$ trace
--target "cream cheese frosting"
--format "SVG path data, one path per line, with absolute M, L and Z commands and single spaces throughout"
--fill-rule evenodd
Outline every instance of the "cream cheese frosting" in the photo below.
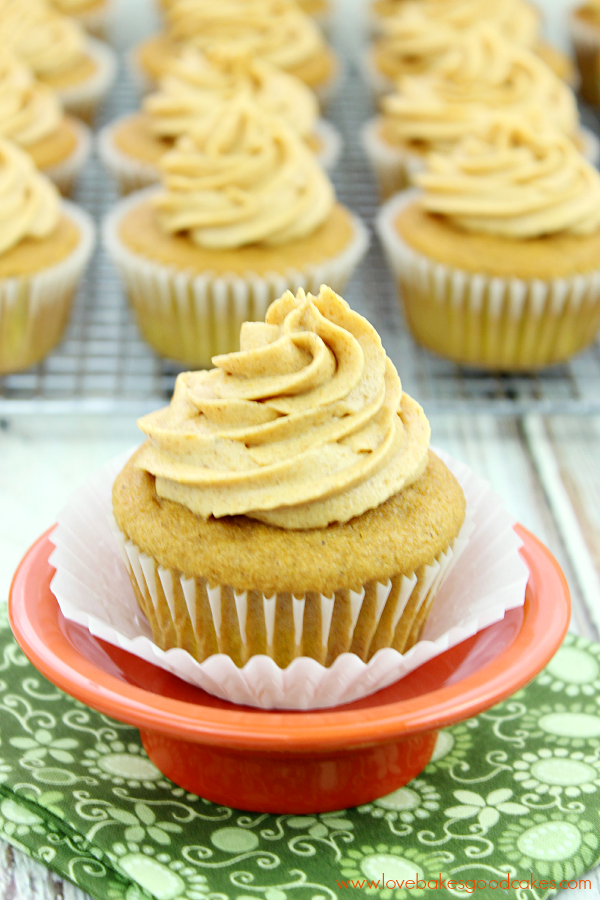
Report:
M 507 111 L 524 116 L 540 130 L 557 129 L 566 134 L 575 135 L 578 125 L 577 107 L 573 92 L 533 53 L 526 48 L 505 39 L 490 25 L 479 25 L 463 34 L 435 71 L 429 75 L 406 77 L 399 82 L 398 92 L 385 97 L 382 102 L 387 138 L 397 142 L 418 142 L 427 145 L 428 150 L 446 152 L 467 133 L 478 133 L 487 128 L 496 115 Z
M 43 238 L 51 234 L 57 225 L 60 217 L 60 201 L 58 191 L 49 179 L 36 169 L 30 156 L 10 141 L 0 138 L 0 208 L 2 212 L 0 219 L 0 253 L 4 253 L 26 237 Z
M 422 409 L 403 392 L 397 371 L 387 356 L 375 329 L 328 287 L 322 286 L 318 296 L 287 292 L 268 308 L 265 323 L 243 323 L 238 352 L 213 358 L 215 370 L 180 374 L 170 406 L 143 418 L 137 424 L 148 437 L 136 465 L 155 476 L 157 495 L 180 503 L 203 518 L 242 514 L 285 529 L 322 528 L 333 522 L 347 522 L 412 484 L 427 466 L 430 428 Z
M 37 82 L 29 67 L 6 49 L 0 49 L 0 136 L 10 139 L 24 148 L 28 147 L 55 133 L 60 126 L 63 116 L 60 100 L 50 88 Z
M 411 9 L 417 9 L 430 18 L 447 24 L 457 29 L 468 29 L 482 22 L 492 23 L 506 38 L 526 46 L 531 46 L 537 42 L 540 21 L 539 14 L 530 3 L 519 0 L 408 0 L 399 7 L 399 16 L 409 13 Z
M 161 158 L 160 165 L 164 188 L 153 200 L 158 216 L 159 225 L 168 233 L 186 232 L 195 243 L 207 248 L 224 249 L 262 242 L 271 245 L 288 243 L 311 234 L 324 222 L 333 208 L 335 196 L 331 182 L 301 138 L 281 119 L 269 115 L 242 97 L 200 122 L 193 134 L 180 138 L 175 147 Z
M 469 231 L 484 232 L 509 238 L 532 238 L 563 231 L 578 235 L 590 235 L 600 230 L 600 173 L 584 159 L 570 139 L 557 133 L 538 133 L 522 120 L 507 120 L 492 126 L 487 136 L 468 138 L 449 155 L 431 154 L 427 161 L 427 171 L 414 177 L 417 184 L 425 190 L 420 202 L 427 211 L 447 217 L 459 227 Z
M 167 18 L 170 36 L 177 41 L 189 41 L 203 51 L 217 42 L 224 43 L 254 54 L 283 69 L 293 69 L 322 52 L 325 46 L 320 30 L 313 20 L 302 12 L 293 0 L 197 0 L 176 0 L 169 9 Z
M 27 63 L 38 77 L 48 76 L 73 69 L 85 54 L 85 35 L 79 26 L 69 17 L 62 15 L 40 0 L 0 0 L 0 47 L 10 49 Z
M 256 58 L 246 51 L 219 45 L 203 53 L 189 46 L 171 66 L 169 74 L 161 80 L 160 91 L 146 98 L 143 109 L 151 116 L 151 128 L 159 137 L 174 138 L 190 132 L 199 119 L 212 114 L 225 103 L 240 96 L 248 97 L 269 113 L 280 116 L 304 138 L 313 131 L 319 115 L 318 103 L 312 91 L 300 80 L 265 61 Z

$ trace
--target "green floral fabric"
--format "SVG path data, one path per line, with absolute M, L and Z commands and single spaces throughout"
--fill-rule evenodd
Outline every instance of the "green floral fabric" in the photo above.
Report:
M 585 873 L 600 860 L 600 646 L 570 635 L 548 667 L 531 685 L 482 715 L 441 732 L 429 767 L 407 786 L 359 808 L 312 816 L 255 814 L 221 807 L 185 792 L 168 781 L 146 757 L 136 730 L 90 710 L 52 686 L 29 664 L 12 639 L 4 611 L 0 609 L 0 836 L 101 900 L 320 900 L 365 896 L 402 899 L 417 896 L 504 896 L 541 900 Z

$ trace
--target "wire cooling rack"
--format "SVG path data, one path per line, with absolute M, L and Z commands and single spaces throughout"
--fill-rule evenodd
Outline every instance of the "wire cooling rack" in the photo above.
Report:
M 0 415 L 39 412 L 67 414 L 138 414 L 161 405 L 170 398 L 178 367 L 157 357 L 143 341 L 130 314 L 119 280 L 103 248 L 99 246 L 82 284 L 64 341 L 42 364 L 23 373 L 0 377 Z M 470 371 L 436 357 L 414 344 L 403 323 L 394 288 L 377 241 L 372 232 L 371 250 L 344 294 L 350 304 L 371 320 L 401 375 L 404 388 L 423 403 L 427 411 L 475 411 L 503 415 L 600 412 L 600 343 L 570 362 L 537 375 L 504 376 Z M 346 17 L 333 41 L 345 62 L 344 80 L 327 114 L 344 136 L 345 152 L 333 178 L 340 200 L 360 215 L 371 228 L 378 207 L 375 186 L 358 140 L 361 126 L 374 110 L 355 63 L 361 41 L 358 31 Z M 86 167 L 74 199 L 92 213 L 98 224 L 117 198 L 114 187 L 96 157 Z M 118 78 L 99 118 L 98 126 L 138 106 L 138 96 L 122 60 Z M 585 114 L 585 123 L 600 132 L 598 120 L 589 112 Z

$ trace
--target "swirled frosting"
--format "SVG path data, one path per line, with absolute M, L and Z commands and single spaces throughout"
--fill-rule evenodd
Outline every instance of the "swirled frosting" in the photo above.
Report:
M 0 47 L 10 49 L 27 63 L 38 77 L 53 75 L 70 69 L 77 65 L 85 54 L 85 36 L 80 27 L 69 17 L 62 15 L 40 0 L 0 0 Z
M 554 129 L 573 136 L 578 126 L 577 105 L 572 91 L 531 51 L 505 39 L 490 25 L 480 25 L 464 33 L 434 72 L 423 76 L 406 77 L 398 83 L 398 92 L 383 98 L 386 134 L 393 142 L 421 142 L 430 150 L 446 152 L 467 133 L 479 133 L 488 128 L 495 115 L 508 111 L 522 116 L 541 130 Z
M 194 242 L 206 248 L 225 249 L 260 242 L 273 245 L 288 243 L 313 233 L 325 220 L 333 208 L 335 197 L 331 183 L 304 142 L 285 122 L 264 112 L 254 104 L 242 98 L 201 121 L 192 135 L 180 138 L 175 148 L 164 155 L 160 163 L 165 189 L 154 198 L 160 226 L 168 233 L 186 232 Z
M 292 69 L 312 58 L 323 50 L 324 43 L 320 30 L 311 18 L 304 14 L 292 0 L 197 0 L 176 0 L 168 11 L 168 23 L 171 36 L 175 41 L 189 41 L 201 50 L 205 50 L 217 42 L 224 43 L 253 54 L 283 69 Z
M 0 136 L 8 138 L 26 148 L 55 133 L 64 117 L 60 102 L 56 94 L 49 88 L 36 81 L 30 69 L 9 51 L 0 48 Z
M 346 521 L 377 506 L 415 481 L 427 466 L 430 427 L 420 407 L 402 391 L 400 380 L 374 328 L 329 288 L 322 286 L 318 296 L 287 292 L 268 308 L 265 323 L 246 323 L 242 326 L 239 352 L 213 358 L 216 369 L 179 375 L 170 407 L 140 419 L 139 426 L 149 439 L 136 464 L 156 477 L 157 495 L 180 503 L 204 518 L 243 514 L 283 528 L 308 529 Z M 407 406 L 413 414 L 406 418 Z
M 506 38 L 526 46 L 533 46 L 537 41 L 540 21 L 539 14 L 530 3 L 519 0 L 407 0 L 398 4 L 398 8 L 393 18 L 399 19 L 415 10 L 432 19 L 446 24 L 456 29 L 463 30 L 471 28 L 482 22 L 490 22 Z
M 512 120 L 494 124 L 485 138 L 469 137 L 449 155 L 430 154 L 427 171 L 414 178 L 425 192 L 420 201 L 427 211 L 447 217 L 459 227 L 469 231 L 485 232 L 510 238 L 533 238 L 562 231 L 586 236 L 600 230 L 600 173 L 583 158 L 569 138 L 561 134 L 536 132 L 521 120 Z
M 175 138 L 192 130 L 199 119 L 212 114 L 225 103 L 242 96 L 252 99 L 267 112 L 281 117 L 304 138 L 314 130 L 319 113 L 316 97 L 304 83 L 267 62 L 253 57 L 246 52 L 217 45 L 203 53 L 189 46 L 172 65 L 169 73 L 161 80 L 160 91 L 146 98 L 143 109 L 151 116 L 153 132 L 162 137 Z
M 58 191 L 49 179 L 36 169 L 30 156 L 10 141 L 0 138 L 0 208 L 2 212 L 0 219 L 0 253 L 4 253 L 26 237 L 43 238 L 51 234 L 58 223 L 60 214 L 60 203 Z

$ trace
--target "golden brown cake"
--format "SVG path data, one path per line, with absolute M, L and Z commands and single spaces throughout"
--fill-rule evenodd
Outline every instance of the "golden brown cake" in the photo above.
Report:
M 448 156 L 430 155 L 426 171 L 415 177 L 424 194 L 391 200 L 380 215 L 379 229 L 391 267 L 396 274 L 408 323 L 415 337 L 428 348 L 458 362 L 489 369 L 531 370 L 563 361 L 592 342 L 600 325 L 600 177 L 566 136 L 536 133 L 521 121 L 509 126 L 494 126 L 485 138 L 471 138 Z
M 50 180 L 36 170 L 30 156 L 9 141 L 0 137 L 0 206 L 4 212 L 0 225 L 0 373 L 11 372 L 28 367 L 43 358 L 60 339 L 66 324 L 74 291 L 92 252 L 94 230 L 90 217 L 70 204 L 61 204 L 57 190 Z
M 107 220 L 106 236 L 108 249 L 123 274 L 141 331 L 158 353 L 197 366 L 205 366 L 216 353 L 235 350 L 242 321 L 262 318 L 268 304 L 287 286 L 303 284 L 315 289 L 326 279 L 341 288 L 364 253 L 367 243 L 366 232 L 358 218 L 336 202 L 332 185 L 306 145 L 281 119 L 273 117 L 242 97 L 203 120 L 193 136 L 183 137 L 160 161 L 164 187 L 159 193 L 138 193 L 121 202 Z
M 246 323 L 241 329 L 240 352 L 214 358 L 215 370 L 181 374 L 170 406 L 138 422 L 148 439 L 114 482 L 113 515 L 129 549 L 127 560 L 144 553 L 146 577 L 138 578 L 129 564 L 135 594 L 151 625 L 154 639 L 164 649 L 181 646 L 200 661 L 217 652 L 228 653 L 239 667 L 255 654 L 267 653 L 283 668 L 298 656 L 309 656 L 329 666 L 341 652 L 354 652 L 367 662 L 379 649 L 391 646 L 403 653 L 417 641 L 465 517 L 465 499 L 457 480 L 429 449 L 429 425 L 419 404 L 403 393 L 397 373 L 372 326 L 326 286 L 315 296 L 288 292 L 269 306 L 265 323 Z
M 580 86 L 580 91 L 582 98 L 592 105 L 600 106 L 600 0 L 589 0 L 572 11 L 570 22 L 571 38 L 581 81 Z

